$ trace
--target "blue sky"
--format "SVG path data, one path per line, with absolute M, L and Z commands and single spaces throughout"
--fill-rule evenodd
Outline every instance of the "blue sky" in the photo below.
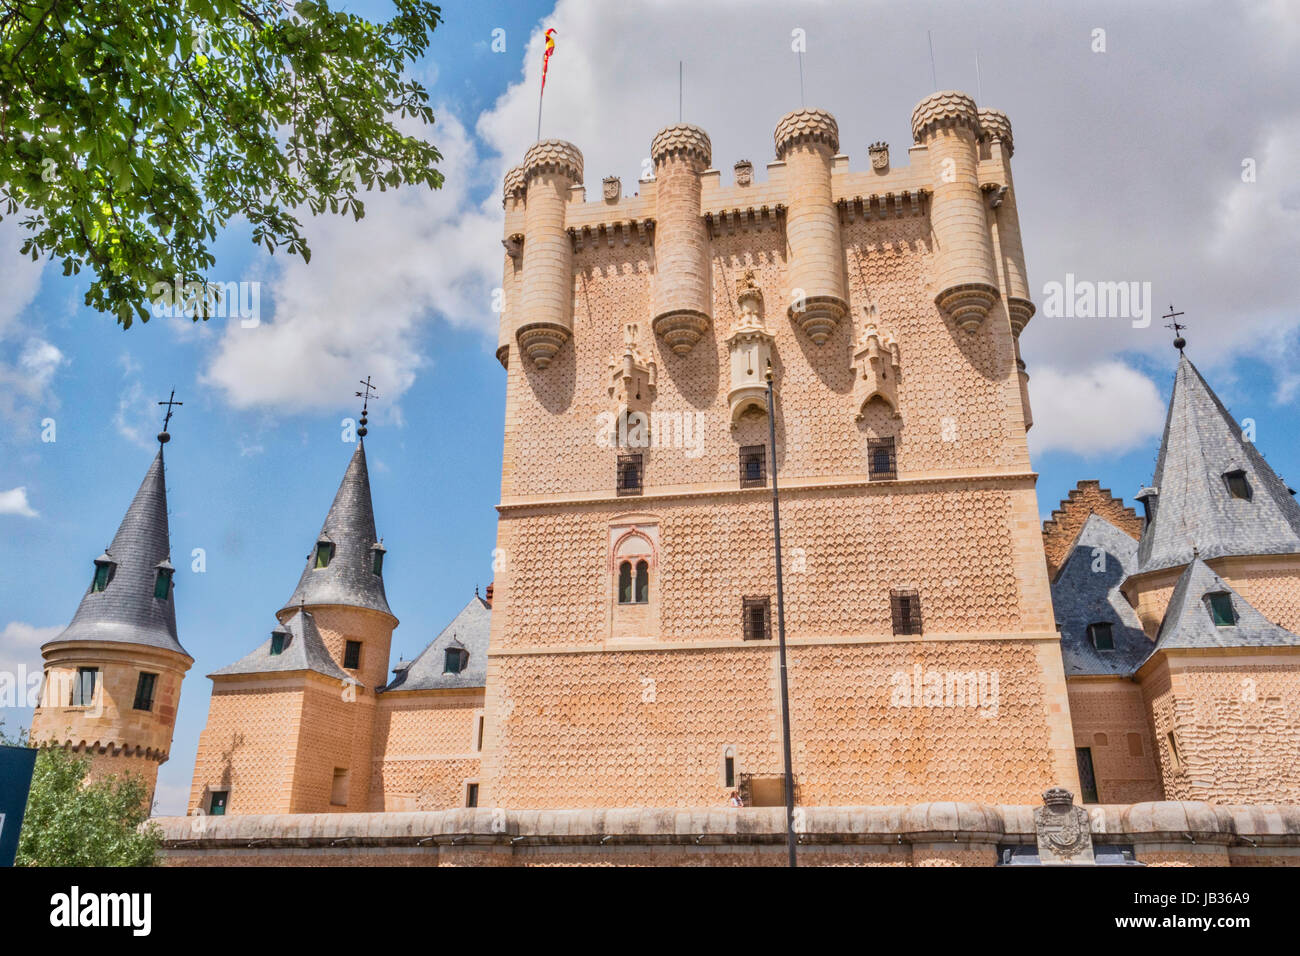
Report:
M 807 30 L 806 96 L 836 113 L 853 167 L 864 165 L 866 143 L 887 138 L 904 161 L 911 107 L 932 89 L 926 30 L 933 31 L 939 85 L 984 92 L 981 104 L 1006 109 L 1016 130 L 1015 176 L 1030 275 L 1040 310 L 1023 337 L 1037 424 L 1030 437 L 1044 517 L 1080 478 L 1095 478 L 1127 499 L 1150 478 L 1176 357 L 1160 316 L 1170 300 L 1187 313 L 1189 354 L 1238 418 L 1255 418 L 1259 448 L 1293 486 L 1300 478 L 1295 419 L 1297 319 L 1291 275 L 1300 247 L 1300 94 L 1293 68 L 1300 30 L 1253 14 L 1233 18 L 1169 21 L 1154 4 L 1097 4 L 1093 15 L 1013 5 L 997 23 L 958 4 L 864 5 L 681 2 L 447 3 L 427 61 L 418 66 L 440 119 L 428 136 L 444 150 L 448 185 L 441 193 L 376 197 L 365 223 L 307 220 L 313 264 L 267 259 L 237 226 L 219 239 L 216 280 L 262 282 L 262 328 L 161 318 L 125 331 L 80 304 L 85 282 L 18 261 L 13 223 L 0 224 L 0 539 L 0 670 L 39 666 L 39 644 L 67 624 L 153 453 L 162 400 L 174 386 L 181 401 L 166 454 L 180 639 L 197 660 L 185 684 L 172 758 L 160 773 L 160 811 L 182 811 L 214 670 L 258 645 L 294 586 L 353 448 L 340 440 L 341 419 L 357 414 L 356 381 L 372 374 L 379 385 L 367 444 L 378 526 L 389 550 L 385 582 L 399 626 L 393 654 L 415 655 L 492 575 L 505 377 L 496 360 L 491 291 L 500 281 L 500 176 L 534 136 L 540 24 L 561 30 L 548 82 L 546 133 L 571 139 L 585 151 L 589 190 L 611 171 L 633 183 L 654 132 L 677 119 L 677 60 L 686 61 L 686 117 L 709 130 L 724 180 L 736 158 L 770 161 L 772 125 L 799 97 L 790 30 Z M 1123 320 L 1064 319 L 1042 314 L 1044 285 L 1070 274 L 1093 280 L 1149 280 L 1157 308 L 1150 329 Z M 1092 52 L 1089 37 L 1099 23 L 1108 31 L 1108 51 Z M 1242 183 L 1241 160 L 1256 158 L 1260 180 Z M 11 732 L 31 711 L 0 708 Z M 188 572 L 193 549 L 205 549 L 206 573 Z M 54 419 L 56 441 L 41 441 L 43 420 Z M 492 51 L 493 29 L 505 30 L 505 52 Z

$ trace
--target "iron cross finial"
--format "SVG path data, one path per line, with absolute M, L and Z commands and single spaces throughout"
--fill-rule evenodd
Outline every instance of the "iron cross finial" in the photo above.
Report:
M 371 377 L 368 375 L 366 380 L 358 382 L 364 386 L 364 391 L 358 391 L 354 394 L 358 397 L 363 397 L 363 407 L 357 432 L 358 436 L 364 438 L 368 431 L 366 427 L 368 420 L 368 402 L 370 397 L 378 397 L 374 386 L 371 382 Z
M 1161 317 L 1172 320 L 1163 327 L 1171 329 L 1175 332 L 1174 346 L 1181 352 L 1186 344 L 1186 340 L 1181 334 L 1182 330 L 1187 329 L 1186 325 L 1177 322 L 1177 318 L 1185 314 L 1180 311 L 1176 312 L 1170 303 L 1170 312 Z
M 164 421 L 162 431 L 158 434 L 157 439 L 161 444 L 165 444 L 170 440 L 170 436 L 167 430 L 170 420 L 173 414 L 173 406 L 182 406 L 183 402 L 174 400 L 175 391 L 173 387 L 169 396 L 169 399 L 165 401 L 160 401 L 156 404 L 168 406 Z

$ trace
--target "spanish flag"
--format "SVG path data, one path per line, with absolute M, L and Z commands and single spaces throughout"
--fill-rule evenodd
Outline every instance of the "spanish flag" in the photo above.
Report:
M 542 80 L 542 91 L 544 92 L 549 60 L 555 48 L 555 41 L 553 36 L 557 31 L 553 28 L 548 28 L 545 33 L 545 47 Z

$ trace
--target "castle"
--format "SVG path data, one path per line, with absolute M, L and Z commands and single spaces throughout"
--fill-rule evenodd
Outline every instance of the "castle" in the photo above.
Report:
M 939 801 L 1023 807 L 1057 784 L 1092 804 L 1194 799 L 1212 804 L 1300 803 L 1300 636 L 1300 507 L 1181 351 L 1154 483 L 1139 494 L 1145 518 L 1087 482 L 1042 526 L 1025 436 L 1032 423 L 1019 339 L 1034 313 L 1020 239 L 1008 117 L 952 90 L 927 97 L 914 109 L 908 163 L 895 164 L 885 143 L 872 144 L 866 168 L 852 169 L 831 114 L 802 108 L 779 120 L 764 181 L 742 160 L 724 185 L 704 130 L 679 123 L 653 137 L 654 173 L 629 197 L 613 177 L 587 202 L 581 152 L 562 140 L 539 141 L 504 179 L 504 309 L 496 354 L 507 376 L 496 577 L 414 661 L 388 665 L 395 618 L 383 585 L 384 545 L 376 539 L 363 439 L 358 443 L 299 581 L 264 642 L 218 671 L 193 778 L 190 812 L 217 815 L 419 811 L 471 807 L 520 809 L 720 806 L 738 789 L 748 806 L 783 805 L 771 481 L 779 473 L 795 802 L 801 807 L 888 807 Z M 70 629 L 43 648 L 50 675 L 100 666 L 105 706 L 91 717 L 85 699 L 42 704 L 32 731 L 38 739 L 95 750 L 118 766 L 165 759 L 180 681 L 190 660 L 178 643 L 169 593 L 149 599 L 150 575 L 168 570 L 160 452 L 111 549 Z M 160 707 L 146 718 L 124 706 L 132 672 L 158 671 Z

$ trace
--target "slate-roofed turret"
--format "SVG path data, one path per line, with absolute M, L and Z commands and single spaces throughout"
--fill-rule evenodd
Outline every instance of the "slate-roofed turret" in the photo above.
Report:
M 300 606 L 340 605 L 374 610 L 391 615 L 381 573 L 377 573 L 376 553 L 383 554 L 384 550 L 377 538 L 364 443 L 362 439 L 357 445 L 296 589 L 280 614 Z M 321 545 L 328 546 L 329 556 L 322 560 Z
M 106 552 L 96 559 L 94 575 L 69 626 L 45 646 L 84 641 L 98 641 L 141 645 L 177 652 L 189 656 L 178 640 L 171 566 L 163 451 L 160 447 Z M 160 575 L 168 579 L 165 589 L 159 582 Z
M 1197 555 L 1204 561 L 1231 555 L 1256 555 L 1300 552 L 1300 506 L 1257 449 L 1187 357 L 1180 357 L 1152 487 L 1143 491 L 1151 517 L 1140 541 L 1137 574 L 1186 565 Z

